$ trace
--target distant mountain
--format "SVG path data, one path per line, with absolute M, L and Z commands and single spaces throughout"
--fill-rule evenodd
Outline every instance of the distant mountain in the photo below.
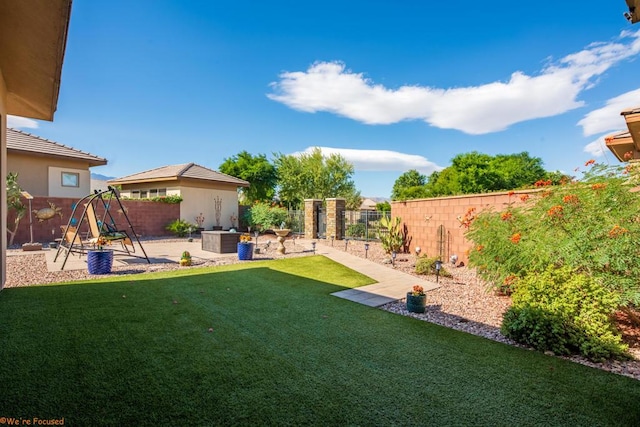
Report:
M 94 173 L 91 173 L 91 179 L 103 181 L 109 181 L 107 180 L 115 179 L 115 177 L 112 177 Z

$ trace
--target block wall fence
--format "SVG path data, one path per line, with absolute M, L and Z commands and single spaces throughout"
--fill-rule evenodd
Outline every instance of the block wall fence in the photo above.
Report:
M 136 234 L 143 237 L 154 236 L 167 236 L 172 234 L 165 230 L 166 225 L 176 219 L 180 218 L 180 204 L 170 204 L 158 202 L 130 200 L 121 200 Z M 32 212 L 33 230 L 33 242 L 49 243 L 55 238 L 60 238 L 62 234 L 60 226 L 66 226 L 73 210 L 72 206 L 79 201 L 75 198 L 41 197 L 35 197 L 31 202 L 32 210 L 37 210 L 48 207 L 50 202 L 61 209 L 62 218 L 58 215 L 41 223 Z M 30 242 L 29 217 L 29 212 L 21 219 L 18 230 L 13 242 L 14 246 Z M 127 222 L 122 213 L 118 213 L 119 206 L 115 203 L 109 210 L 119 228 L 129 231 Z M 13 230 L 14 226 L 15 211 L 8 210 L 7 228 Z M 88 226 L 85 221 L 81 226 L 81 232 L 88 230 Z M 82 213 L 79 207 L 74 216 L 79 220 Z M 22 199 L 23 204 L 28 207 L 28 200 Z
M 405 228 L 407 239 L 407 245 L 410 252 L 414 253 L 416 247 L 420 247 L 421 253 L 430 256 L 442 255 L 443 261 L 447 262 L 452 255 L 458 255 L 458 262 L 468 263 L 468 252 L 473 244 L 464 237 L 466 229 L 461 222 L 470 208 L 475 210 L 476 214 L 486 209 L 492 209 L 497 212 L 505 209 L 511 204 L 516 205 L 524 203 L 520 200 L 520 195 L 536 193 L 540 190 L 515 191 L 511 196 L 508 192 L 501 192 L 472 195 L 456 196 L 391 202 L 391 217 L 400 217 Z

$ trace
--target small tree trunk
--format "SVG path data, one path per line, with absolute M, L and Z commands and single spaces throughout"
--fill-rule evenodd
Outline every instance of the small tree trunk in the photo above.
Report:
M 630 322 L 635 326 L 640 326 L 640 317 L 636 311 L 628 307 L 623 307 L 622 306 L 621 311 L 626 314 Z
M 16 218 L 15 222 L 14 220 L 15 227 L 14 227 L 13 231 L 9 230 L 7 230 L 10 236 L 8 244 L 10 246 L 12 245 L 16 234 L 17 233 L 20 220 L 20 218 Z

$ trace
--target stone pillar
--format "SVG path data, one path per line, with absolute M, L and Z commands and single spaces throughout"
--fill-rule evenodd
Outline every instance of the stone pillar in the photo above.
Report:
M 335 236 L 336 241 L 344 238 L 344 226 L 343 217 L 346 205 L 346 199 L 342 198 L 327 198 L 326 201 L 327 206 L 326 213 L 327 230 L 326 231 L 327 238 L 331 238 L 331 236 Z
M 316 211 L 320 208 L 322 204 L 322 200 L 316 199 L 304 199 L 304 219 L 305 231 L 304 236 L 308 239 L 313 239 L 317 238 L 317 230 L 318 226 L 317 221 L 317 216 Z

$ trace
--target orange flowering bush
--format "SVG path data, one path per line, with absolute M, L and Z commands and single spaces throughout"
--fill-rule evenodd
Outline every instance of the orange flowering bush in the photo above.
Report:
M 640 275 L 640 265 L 637 261 L 637 241 L 640 234 L 640 193 L 628 191 L 640 183 L 640 164 L 630 164 L 623 167 L 610 167 L 587 161 L 590 167 L 578 181 L 574 180 L 564 185 L 544 186 L 545 190 L 533 195 L 522 203 L 511 205 L 504 212 L 484 211 L 476 214 L 465 235 L 477 246 L 483 246 L 483 251 L 470 251 L 470 261 L 471 265 L 486 265 L 484 276 L 491 283 L 502 284 L 507 276 L 514 275 L 522 279 L 525 275 L 543 271 L 550 265 L 568 265 L 581 271 L 585 271 L 609 288 L 621 294 L 622 305 L 640 306 L 640 287 L 637 280 Z
M 503 212 L 501 215 L 501 219 L 504 221 L 507 221 L 512 219 L 513 217 L 512 213 L 508 211 L 507 212 Z
M 519 203 L 511 205 L 503 212 L 488 210 L 477 213 L 474 221 L 470 222 L 465 236 L 480 250 L 469 251 L 470 265 L 478 267 L 478 272 L 494 289 L 516 293 L 525 291 L 524 286 L 552 286 L 551 283 L 539 284 L 543 273 L 550 268 L 566 268 L 601 286 L 604 292 L 610 293 L 622 310 L 640 307 L 640 265 L 637 261 L 638 255 L 637 242 L 640 235 L 640 193 L 629 191 L 640 184 L 640 163 L 617 167 L 605 166 L 589 161 L 587 170 L 579 180 L 572 180 L 562 185 L 549 186 L 544 182 L 535 183 L 542 190 Z M 590 295 L 576 294 L 575 299 L 589 299 Z M 557 303 L 549 300 L 550 307 Z M 570 292 L 580 292 L 577 287 Z

